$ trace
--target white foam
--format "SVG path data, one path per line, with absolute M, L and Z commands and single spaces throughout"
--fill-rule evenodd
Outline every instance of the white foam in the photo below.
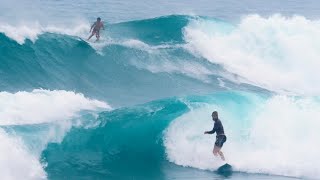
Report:
M 284 96 L 275 96 L 265 101 L 249 102 L 253 104 L 247 109 L 241 109 L 243 106 L 236 103 L 229 102 L 227 106 L 222 106 L 217 104 L 203 105 L 199 109 L 194 109 L 173 121 L 164 134 L 164 143 L 166 150 L 168 160 L 179 165 L 192 167 L 202 169 L 214 170 L 222 163 L 220 159 L 213 157 L 212 153 L 215 137 L 203 134 L 204 131 L 211 130 L 213 123 L 210 117 L 212 110 L 218 110 L 223 123 L 228 138 L 222 150 L 224 152 L 228 162 L 234 166 L 235 170 L 243 172 L 260 173 L 298 177 L 314 178 L 320 176 L 320 157 L 319 153 L 320 149 L 319 133 L 320 125 L 318 118 L 320 115 L 320 103 L 318 99 L 314 98 L 295 98 Z M 241 114 L 236 112 L 241 110 Z
M 0 128 L 0 167 L 0 178 L 6 180 L 18 180 L 22 179 L 29 180 L 35 180 L 46 179 L 46 174 L 36 156 L 32 155 L 27 149 L 19 138 L 10 136 L 7 134 Z
M 42 25 L 37 22 L 33 22 L 35 23 L 21 23 L 16 25 L 6 24 L 8 23 L 0 24 L 0 32 L 4 33 L 5 35 L 14 40 L 20 44 L 24 44 L 26 39 L 28 39 L 34 42 L 38 39 L 38 36 L 44 33 L 48 32 L 52 33 L 63 34 L 73 36 L 82 37 L 86 38 L 89 34 L 90 24 L 86 22 L 80 22 L 73 24 L 65 25 L 67 26 L 61 25 L 57 26 L 51 25 Z
M 176 44 L 172 45 L 168 44 L 164 44 L 152 46 L 146 43 L 136 39 L 128 39 L 128 40 L 118 43 L 124 46 L 137 49 L 146 51 L 150 53 L 154 53 L 158 52 L 155 50 L 167 49 L 172 48 L 176 48 L 183 47 L 183 45 Z
M 11 180 L 25 179 L 29 180 L 46 179 L 46 175 L 39 160 L 41 153 L 46 146 L 48 142 L 61 142 L 66 132 L 73 126 L 78 126 L 82 124 L 77 121 L 73 122 L 70 120 L 78 117 L 81 111 L 92 112 L 104 110 L 110 110 L 111 108 L 107 103 L 96 100 L 86 98 L 83 94 L 61 90 L 53 90 L 55 91 L 37 89 L 30 92 L 20 92 L 14 93 L 0 92 L 0 126 L 13 125 L 20 125 L 46 123 L 52 123 L 49 127 L 35 133 L 39 133 L 31 137 L 25 137 L 12 129 L 7 130 L 7 132 L 0 128 L 0 139 L 1 143 L 0 148 L 0 178 Z M 93 127 L 89 123 L 87 128 Z M 33 138 L 31 140 L 27 138 Z
M 242 19 L 240 23 L 233 27 L 227 27 L 220 22 L 208 20 L 201 20 L 193 21 L 185 28 L 184 35 L 185 39 L 188 43 L 190 51 L 205 58 L 213 63 L 222 65 L 228 71 L 243 77 L 242 82 L 249 83 L 274 91 L 283 92 L 287 91 L 301 94 L 316 95 L 320 95 L 320 85 L 313 83 L 319 81 L 320 51 L 319 52 L 320 42 L 320 21 L 316 20 L 309 20 L 300 16 L 296 16 L 287 18 L 280 15 L 276 15 L 266 18 L 261 17 L 257 15 L 251 15 Z
M 182 74 L 192 78 L 200 80 L 209 84 L 210 80 L 207 76 L 215 74 L 215 72 L 210 70 L 202 65 L 200 63 L 182 60 L 178 60 L 174 61 L 171 59 L 167 59 L 169 58 L 164 55 L 160 55 L 162 56 L 156 56 L 160 58 L 161 59 L 157 59 L 154 61 L 150 60 L 147 62 L 140 61 L 136 59 L 132 59 L 130 60 L 131 64 L 141 69 L 146 69 L 151 72 L 154 73 L 163 73 L 161 72 L 171 73 Z
M 32 28 L 30 26 L 24 25 L 14 26 L 7 24 L 0 24 L 0 32 L 2 32 L 7 36 L 16 41 L 20 44 L 23 44 L 25 41 L 25 39 L 29 39 L 34 42 L 37 40 L 38 35 L 42 34 L 42 30 L 41 26 L 37 23 L 35 23 Z
M 308 98 L 296 99 L 284 96 L 275 96 L 264 104 L 255 116 L 252 121 L 248 143 L 232 143 L 233 148 L 240 147 L 237 152 L 231 155 L 232 159 L 236 161 L 236 165 L 242 170 L 246 170 L 250 172 L 256 172 L 256 171 L 275 174 L 299 177 L 305 177 L 314 178 L 320 176 L 320 157 L 319 153 L 320 149 L 319 133 L 320 123 L 317 117 L 320 117 L 320 104 L 318 100 L 313 98 Z M 240 161 L 239 156 L 246 157 L 248 158 L 244 161 Z
M 14 93 L 0 92 L 0 125 L 10 125 L 33 124 L 44 123 L 56 121 L 69 119 L 76 116 L 79 111 L 83 110 L 88 110 L 109 109 L 111 108 L 107 103 L 91 99 L 85 98 L 83 94 L 76 93 L 62 90 L 56 90 L 52 91 L 46 90 L 42 90 L 38 89 L 31 92 L 25 92 L 25 91 Z
M 160 51 L 164 49 L 179 48 L 184 48 L 184 45 L 174 44 L 176 45 L 164 44 L 160 45 L 152 46 L 141 41 L 133 39 L 121 42 L 118 42 L 118 44 L 131 48 L 137 49 L 139 50 L 148 52 L 151 57 L 146 60 L 142 60 L 134 58 L 133 59 L 129 59 L 130 63 L 140 69 L 145 69 L 153 73 L 160 73 L 164 72 L 182 74 L 202 81 L 207 83 L 211 82 L 208 76 L 218 74 L 219 72 L 215 70 L 211 70 L 206 67 L 200 63 L 193 61 L 189 61 L 185 59 L 173 58 L 165 51 Z
M 193 167 L 201 169 L 205 169 L 212 170 L 216 169 L 221 163 L 218 159 L 214 159 L 212 153 L 213 144 L 214 142 L 212 137 L 204 135 L 204 131 L 211 130 L 213 125 L 211 120 L 206 117 L 206 116 L 210 117 L 211 110 L 216 108 L 208 107 L 196 110 L 192 110 L 173 121 L 170 125 L 165 132 L 164 137 L 164 142 L 166 149 L 167 156 L 168 160 L 182 166 Z

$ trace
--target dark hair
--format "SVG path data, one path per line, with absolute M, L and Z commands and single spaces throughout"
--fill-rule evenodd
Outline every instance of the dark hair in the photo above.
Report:
M 212 115 L 216 115 L 218 118 L 218 112 L 217 111 L 213 111 L 212 114 Z
M 97 20 L 100 21 L 101 19 L 102 18 L 98 17 Z

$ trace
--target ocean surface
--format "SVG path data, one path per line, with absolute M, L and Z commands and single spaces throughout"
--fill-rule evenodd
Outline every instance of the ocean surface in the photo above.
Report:
M 320 120 L 320 59 L 320 27 L 319 2 L 315 0 L 272 0 L 268 1 L 254 0 L 200 0 L 196 1 L 166 0 L 143 1 L 103 0 L 86 1 L 82 0 L 0 0 L 0 180 L 118 179 L 157 180 L 211 179 L 320 179 Z M 214 135 L 204 135 L 203 131 L 212 130 L 211 114 L 214 109 L 218 111 L 228 139 L 222 148 L 228 163 L 234 167 L 230 175 L 216 173 L 216 169 L 225 163 L 211 154 L 215 139 Z M 89 35 L 90 25 L 100 16 L 105 25 L 100 42 L 84 41 Z

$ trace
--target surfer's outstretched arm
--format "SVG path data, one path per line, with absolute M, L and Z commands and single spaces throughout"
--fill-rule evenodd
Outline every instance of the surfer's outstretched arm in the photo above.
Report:
M 89 32 L 91 32 L 94 27 L 95 27 L 96 23 L 97 22 L 93 23 L 93 25 L 91 27 Z M 94 30 L 90 36 L 89 36 L 87 40 L 90 40 L 91 38 L 95 33 Z
M 215 127 L 210 131 L 205 131 L 204 134 L 214 134 L 216 130 Z
M 93 25 L 91 27 L 89 32 L 91 32 L 94 27 L 95 27 L 96 23 L 97 22 L 93 23 Z

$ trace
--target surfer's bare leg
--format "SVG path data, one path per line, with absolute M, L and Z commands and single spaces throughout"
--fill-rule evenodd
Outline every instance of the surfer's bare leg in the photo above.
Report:
M 96 39 L 97 37 L 96 41 L 99 41 L 100 36 L 99 32 L 100 31 L 96 32 Z
M 95 33 L 92 33 L 87 40 L 90 40 L 92 37 L 92 35 L 93 37 Z
M 221 148 L 215 145 L 213 151 L 214 156 L 218 156 L 219 155 L 224 162 L 225 160 L 225 159 L 224 155 L 221 150 Z
M 218 154 L 217 147 L 215 145 L 213 151 L 214 156 L 217 156 Z
M 223 152 L 221 150 L 218 152 L 222 160 L 225 161 L 225 158 Z

